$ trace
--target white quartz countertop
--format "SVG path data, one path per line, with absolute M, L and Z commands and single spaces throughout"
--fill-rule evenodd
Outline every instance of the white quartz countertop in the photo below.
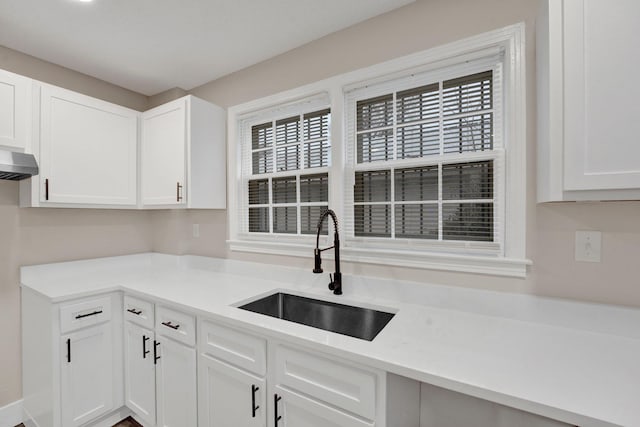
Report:
M 259 264 L 199 257 L 141 254 L 129 256 L 21 267 L 21 284 L 55 303 L 111 291 L 122 291 L 193 311 L 200 315 L 245 328 L 252 332 L 343 357 L 400 375 L 569 423 L 584 426 L 640 426 L 640 310 L 467 289 L 360 277 L 344 276 L 344 296 L 334 296 L 326 287 L 329 275 L 313 275 L 310 270 L 303 270 Z M 392 311 L 397 314 L 372 342 L 357 339 L 238 309 L 239 302 L 282 290 L 337 302 Z

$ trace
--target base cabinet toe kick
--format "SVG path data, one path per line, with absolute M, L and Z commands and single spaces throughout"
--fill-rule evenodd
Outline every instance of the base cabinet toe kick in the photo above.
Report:
M 566 424 L 429 385 L 288 342 L 267 338 L 228 322 L 214 320 L 147 298 L 114 292 L 57 303 L 23 286 L 22 291 L 24 423 L 29 427 L 109 427 L 129 415 L 145 427 L 454 427 L 465 425 L 480 427 L 560 427 Z

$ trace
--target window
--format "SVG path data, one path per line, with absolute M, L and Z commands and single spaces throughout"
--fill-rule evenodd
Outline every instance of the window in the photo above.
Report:
M 524 25 L 519 24 L 331 78 L 229 108 L 229 177 L 229 218 L 231 250 L 309 257 L 315 242 L 315 228 L 321 212 L 329 206 L 340 218 L 341 256 L 347 261 L 517 277 L 525 277 L 529 261 L 525 259 L 526 213 L 526 103 L 524 53 Z
M 329 193 L 328 178 L 331 145 L 330 136 L 331 114 L 329 108 L 322 109 L 275 119 L 246 126 L 250 129 L 250 172 L 246 180 L 246 194 L 248 205 L 246 212 L 247 231 L 252 234 L 315 235 L 317 220 L 322 212 L 328 208 Z
M 347 191 L 346 205 L 353 210 L 352 229 L 353 237 L 381 243 L 383 239 L 399 242 L 417 238 L 424 242 L 437 242 L 438 248 L 445 246 L 467 250 L 475 242 L 490 242 L 497 251 L 500 245 L 499 220 L 500 216 L 496 210 L 496 169 L 502 161 L 501 139 L 496 117 L 501 117 L 499 91 L 494 89 L 500 82 L 500 61 L 496 58 L 489 66 L 485 61 L 473 66 L 466 65 L 458 70 L 439 70 L 438 75 L 463 74 L 455 77 L 436 80 L 434 72 L 410 76 L 355 90 L 347 96 L 348 126 L 352 127 L 349 150 L 353 154 L 353 193 Z M 469 73 L 473 67 L 483 71 Z M 463 246 L 452 242 L 466 242 Z

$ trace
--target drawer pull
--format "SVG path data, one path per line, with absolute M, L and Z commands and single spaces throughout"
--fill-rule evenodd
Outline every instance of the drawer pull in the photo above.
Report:
M 162 326 L 163 325 L 174 330 L 178 330 L 180 326 L 180 324 L 173 325 L 171 321 L 167 322 L 162 322 Z
M 278 403 L 282 398 L 283 397 L 276 395 L 278 394 L 274 394 L 274 427 L 278 427 L 278 423 L 281 419 L 283 417 L 278 415 Z
M 259 387 L 254 385 L 252 385 L 252 418 L 254 418 L 256 417 L 256 413 L 260 406 L 256 406 L 256 393 L 259 389 Z
M 143 310 L 136 310 L 132 308 L 133 309 L 127 309 L 128 312 L 133 314 L 137 316 L 141 315 L 142 311 Z
M 158 354 L 158 348 L 160 344 L 161 343 L 154 340 L 154 365 L 157 365 L 157 361 L 161 358 Z
M 151 352 L 149 351 L 151 350 L 147 350 L 146 347 L 146 342 L 151 338 L 144 335 L 143 336 L 143 359 L 146 359 L 146 355 Z
M 67 362 L 70 363 L 71 363 L 71 340 L 69 337 L 66 342 L 67 346 Z
M 86 314 L 78 315 L 75 316 L 75 319 L 79 319 L 88 317 L 96 315 L 103 313 L 103 311 L 102 310 L 98 310 L 91 313 Z

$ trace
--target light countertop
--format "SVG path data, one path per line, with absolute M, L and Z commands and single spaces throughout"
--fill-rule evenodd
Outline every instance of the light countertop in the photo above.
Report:
M 572 302 L 521 295 L 360 277 L 343 276 L 344 296 L 334 296 L 327 288 L 328 274 L 314 275 L 308 270 L 202 257 L 140 254 L 129 256 L 21 267 L 21 285 L 49 298 L 53 303 L 113 291 L 120 291 L 192 311 L 201 316 L 242 327 L 252 332 L 343 357 L 400 375 L 572 424 L 584 426 L 640 426 L 640 310 L 611 306 Z M 392 320 L 372 342 L 357 339 L 238 309 L 238 304 L 278 289 L 342 303 L 364 306 L 397 312 Z

